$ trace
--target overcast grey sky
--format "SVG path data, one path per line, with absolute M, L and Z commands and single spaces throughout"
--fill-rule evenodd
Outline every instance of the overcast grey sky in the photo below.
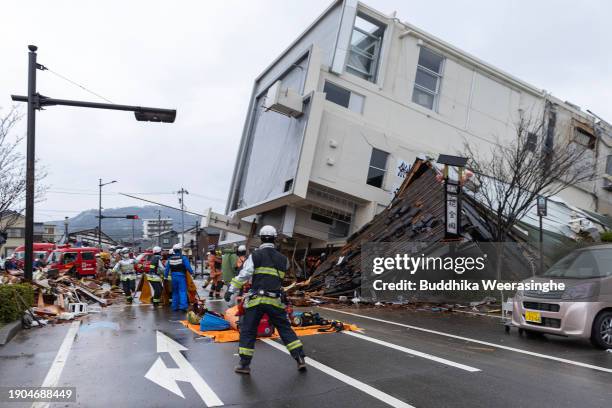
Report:
M 129 113 L 52 106 L 37 115 L 37 155 L 50 173 L 46 181 L 50 188 L 45 201 L 37 205 L 36 220 L 51 220 L 75 215 L 82 210 L 97 207 L 97 178 L 120 180 L 118 184 L 106 187 L 103 199 L 105 208 L 143 204 L 115 193 L 120 192 L 143 193 L 143 197 L 177 205 L 175 192 L 183 186 L 192 193 L 185 201 L 189 209 L 199 212 L 210 206 L 223 211 L 252 84 L 255 77 L 330 4 L 330 0 L 170 1 L 4 1 L 0 29 L 0 108 L 11 106 L 10 93 L 26 94 L 27 44 L 39 45 L 39 62 L 117 103 L 174 108 L 178 109 L 176 124 L 137 123 Z M 609 19 L 612 14 L 612 1 L 514 0 L 446 1 L 403 0 L 370 0 L 364 3 L 387 14 L 397 10 L 397 16 L 536 86 L 612 120 L 612 36 Z M 50 73 L 38 71 L 38 91 L 52 97 L 102 101 Z M 25 134 L 25 119 L 17 130 Z

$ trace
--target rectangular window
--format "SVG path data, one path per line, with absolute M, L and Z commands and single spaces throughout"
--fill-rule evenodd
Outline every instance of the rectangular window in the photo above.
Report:
M 607 157 L 606 166 L 606 172 L 607 174 L 612 176 L 612 155 L 608 155 Z
M 328 81 L 325 81 L 323 92 L 324 90 L 327 100 L 361 114 L 363 112 L 364 96 L 352 92 L 335 84 Z
M 95 258 L 94 253 L 92 252 L 82 252 L 82 260 L 94 260 Z
M 535 152 L 537 145 L 537 137 L 536 133 L 528 132 L 527 137 L 525 148 L 528 151 Z
M 575 142 L 588 148 L 589 149 L 595 149 L 595 139 L 594 135 L 590 134 L 585 130 L 579 127 L 574 127 L 574 140 Z
M 376 82 L 377 71 L 378 67 L 383 36 L 386 26 L 378 22 L 363 14 L 359 13 L 356 17 L 351 37 L 350 48 L 346 70 L 352 74 L 372 82 Z
M 311 213 L 311 218 L 312 220 L 331 225 L 333 224 L 333 219 L 320 214 L 315 213 Z
M 22 238 L 25 236 L 23 228 L 9 228 L 6 230 L 7 236 L 7 238 Z
M 367 184 L 375 187 L 382 188 L 383 183 L 387 165 L 388 153 L 378 149 L 373 148 L 371 157 L 367 179 Z
M 442 77 L 442 73 L 444 58 L 425 47 L 421 47 L 420 50 L 413 92 L 412 101 L 426 108 L 434 110 L 436 106 Z

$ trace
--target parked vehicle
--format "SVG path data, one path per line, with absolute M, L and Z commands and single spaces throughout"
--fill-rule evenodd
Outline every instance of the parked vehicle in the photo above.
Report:
M 52 243 L 33 243 L 33 260 L 37 259 L 42 255 L 46 259 L 51 252 L 56 249 L 56 245 Z M 21 245 L 16 248 L 13 254 L 15 258 L 15 262 L 18 268 L 23 269 L 25 260 L 25 246 Z
M 602 348 L 612 348 L 612 244 L 606 244 L 576 250 L 569 253 L 540 276 L 531 279 L 538 281 L 565 282 L 565 289 L 561 291 L 540 292 L 536 291 L 518 291 L 514 299 L 512 318 L 512 324 L 526 331 L 553 334 L 574 338 L 589 339 L 596 346 Z
M 49 270 L 50 269 L 55 269 L 61 272 L 66 271 L 70 271 L 77 276 L 91 276 L 96 274 L 96 262 L 95 255 L 101 251 L 97 248 L 93 247 L 69 247 L 67 248 L 61 248 L 54 251 L 50 254 L 47 260 Z
M 135 261 L 136 259 L 135 269 L 139 272 L 143 272 L 147 270 L 149 268 L 151 260 L 153 256 L 154 255 L 152 251 L 148 250 L 136 256 Z

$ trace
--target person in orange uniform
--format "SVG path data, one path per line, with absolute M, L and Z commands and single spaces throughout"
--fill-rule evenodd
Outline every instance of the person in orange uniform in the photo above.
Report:
M 209 298 L 214 298 L 216 294 L 216 298 L 221 298 L 220 294 L 223 283 L 221 279 L 222 274 L 221 265 L 221 256 L 217 254 L 218 250 L 211 250 L 210 254 L 208 257 L 208 264 L 210 272 L 210 276 L 209 280 L 211 285 L 211 288 L 209 294 Z

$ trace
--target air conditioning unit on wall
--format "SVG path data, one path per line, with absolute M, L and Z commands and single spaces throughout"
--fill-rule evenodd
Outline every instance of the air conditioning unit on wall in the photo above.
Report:
M 271 110 L 284 115 L 292 117 L 300 117 L 303 113 L 302 109 L 303 104 L 301 95 L 296 91 L 290 88 L 283 88 L 281 81 L 277 81 L 269 88 L 265 98 L 264 107 L 267 110 Z

